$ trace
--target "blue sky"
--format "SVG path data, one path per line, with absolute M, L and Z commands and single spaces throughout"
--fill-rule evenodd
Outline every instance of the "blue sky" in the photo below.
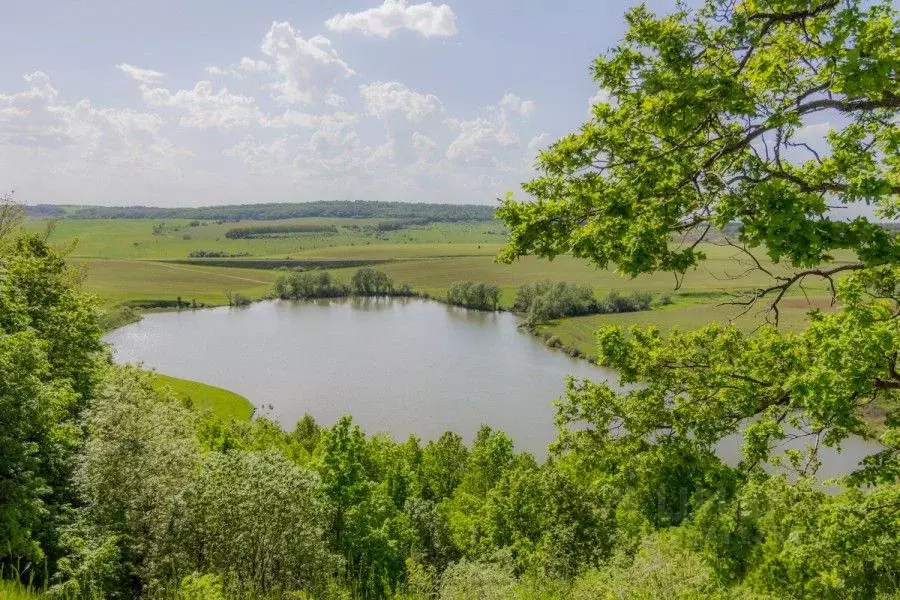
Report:
M 179 205 L 330 199 L 356 199 L 490 203 L 531 176 L 537 150 L 582 123 L 595 88 L 589 76 L 589 63 L 623 36 L 626 2 L 467 0 L 419 3 L 415 0 L 350 0 L 335 2 L 216 0 L 33 0 L 5 4 L 0 32 L 5 48 L 0 70 L 0 189 L 12 189 L 25 202 Z M 649 7 L 662 12 L 674 9 L 674 1 L 648 2 Z

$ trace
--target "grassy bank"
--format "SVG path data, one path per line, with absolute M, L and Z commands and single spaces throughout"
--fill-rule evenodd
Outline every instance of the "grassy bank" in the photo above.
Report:
M 640 327 L 654 326 L 665 332 L 675 328 L 685 331 L 697 329 L 715 321 L 725 322 L 731 320 L 741 329 L 749 333 L 763 324 L 767 315 L 761 313 L 762 307 L 741 315 L 742 308 L 724 304 L 732 300 L 729 295 L 712 293 L 695 296 L 674 296 L 675 301 L 672 305 L 639 312 L 582 316 L 557 320 L 536 326 L 536 333 L 543 337 L 557 337 L 559 346 L 574 348 L 583 356 L 594 357 L 596 353 L 595 332 L 603 326 Z M 780 308 L 779 327 L 792 331 L 800 330 L 808 323 L 810 309 L 831 310 L 830 302 L 827 298 L 819 296 L 807 299 L 791 297 L 783 301 Z
M 161 374 L 155 373 L 153 377 L 155 386 L 159 389 L 167 389 L 173 392 L 179 399 L 200 410 L 210 410 L 215 416 L 224 419 L 250 420 L 255 410 L 249 400 L 233 392 L 220 388 L 199 382 L 181 379 Z

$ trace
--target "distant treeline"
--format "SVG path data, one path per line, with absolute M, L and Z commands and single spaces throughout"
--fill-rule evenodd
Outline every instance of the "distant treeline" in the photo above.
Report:
M 281 236 L 285 234 L 302 233 L 315 233 L 336 234 L 338 230 L 336 226 L 332 225 L 312 224 L 288 224 L 284 225 L 258 226 L 234 228 L 227 231 L 225 237 L 231 239 L 246 239 Z
M 229 258 L 248 257 L 252 255 L 247 252 L 233 253 L 225 251 L 215 250 L 193 250 L 188 255 L 189 258 Z
M 294 218 L 328 217 L 335 218 L 414 219 L 421 219 L 431 222 L 490 221 L 494 219 L 495 207 L 490 205 L 411 203 L 355 200 L 357 201 L 318 201 L 302 203 L 274 203 L 183 208 L 135 207 L 105 207 L 95 206 L 62 208 L 54 205 L 41 205 L 26 207 L 31 215 L 56 216 L 78 219 L 193 219 L 236 222 L 242 220 L 274 220 Z
M 36 218 L 59 217 L 65 216 L 66 210 L 60 206 L 45 204 L 29 206 L 24 207 L 27 216 Z
M 400 230 L 411 227 L 427 225 L 434 221 L 427 218 L 412 218 L 408 219 L 399 219 L 388 221 L 377 222 L 376 229 L 381 232 Z
M 293 272 L 278 278 L 275 284 L 275 295 L 282 299 L 292 300 L 354 296 L 412 296 L 419 295 L 406 284 L 396 285 L 387 274 L 369 267 L 364 267 L 357 270 L 353 276 L 349 285 L 334 280 L 328 272 Z

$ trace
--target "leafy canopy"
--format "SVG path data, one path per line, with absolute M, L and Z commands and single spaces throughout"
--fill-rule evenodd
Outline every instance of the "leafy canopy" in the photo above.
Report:
M 612 261 L 627 276 L 667 269 L 681 274 L 704 258 L 699 242 L 713 230 L 739 221 L 739 238 L 751 247 L 763 245 L 772 260 L 785 259 L 800 267 L 819 265 L 834 249 L 851 249 L 865 265 L 893 263 L 900 259 L 900 241 L 878 225 L 863 218 L 841 221 L 828 218 L 830 207 L 871 205 L 884 220 L 900 217 L 900 128 L 895 117 L 899 104 L 900 28 L 891 2 L 868 3 L 857 0 L 709 0 L 697 14 L 684 9 L 660 19 L 640 5 L 626 13 L 629 30 L 623 42 L 593 64 L 594 79 L 609 98 L 593 106 L 591 120 L 540 155 L 541 176 L 523 186 L 537 201 L 522 203 L 508 197 L 497 213 L 511 228 L 510 242 L 499 258 L 508 262 L 529 252 L 550 258 L 569 252 L 606 268 Z M 670 244 L 672 235 L 692 234 L 681 247 Z M 816 131 L 830 129 L 826 140 L 810 141 Z

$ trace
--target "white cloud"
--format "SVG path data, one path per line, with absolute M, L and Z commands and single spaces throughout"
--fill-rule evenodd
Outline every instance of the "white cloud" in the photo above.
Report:
M 414 148 L 421 152 L 429 152 L 437 148 L 436 142 L 429 137 L 419 132 L 414 132 L 411 137 L 411 141 Z
M 546 148 L 549 144 L 552 138 L 549 134 L 544 132 L 533 137 L 529 142 L 527 148 L 533 155 Z
M 506 93 L 500 101 L 500 106 L 505 109 L 510 111 L 524 118 L 531 116 L 536 108 L 536 103 L 533 101 L 523 101 L 518 95 L 511 93 Z
M 535 103 L 531 101 L 522 101 L 516 94 L 506 93 L 498 103 L 484 108 L 484 115 L 470 120 L 446 119 L 447 125 L 456 132 L 456 137 L 447 148 L 445 154 L 446 158 L 457 163 L 472 164 L 489 164 L 499 167 L 503 162 L 500 157 L 510 149 L 519 146 L 519 136 L 517 130 L 520 122 L 511 120 L 510 116 L 520 117 L 524 118 L 532 114 L 535 108 Z
M 410 122 L 418 123 L 428 116 L 441 111 L 443 107 L 439 98 L 432 94 L 424 94 L 411 90 L 403 84 L 396 82 L 375 82 L 360 86 L 360 91 L 364 100 L 367 113 L 382 119 L 387 119 L 392 115 L 400 115 Z
M 219 128 L 228 129 L 248 126 L 260 118 L 255 98 L 231 93 L 225 87 L 215 93 L 211 81 L 198 81 L 193 89 L 180 90 L 173 92 L 164 88 L 152 88 L 142 84 L 141 89 L 144 100 L 152 106 L 169 107 L 179 110 L 183 115 L 180 120 L 182 126 L 196 128 Z
M 472 113 L 453 112 L 437 95 L 393 81 L 353 81 L 354 72 L 325 36 L 304 37 L 288 23 L 274 23 L 265 31 L 257 55 L 224 57 L 189 86 L 166 84 L 164 73 L 123 63 L 116 68 L 133 80 L 143 102 L 138 109 L 99 108 L 86 100 L 65 101 L 44 72 L 29 74 L 23 87 L 0 97 L 0 180 L 20 188 L 29 201 L 169 204 L 197 203 L 212 196 L 223 202 L 240 202 L 249 194 L 275 201 L 302 198 L 420 199 L 425 194 L 436 201 L 487 201 L 530 177 L 533 154 L 550 137 L 532 129 L 527 119 L 537 111 L 535 103 L 510 92 Z M 435 31 L 405 17 L 398 22 L 374 19 L 385 37 L 405 28 L 429 35 Z M 407 16 L 424 7 L 442 11 L 442 6 L 388 2 L 374 12 L 398 10 Z
M 261 141 L 253 137 L 248 136 L 230 148 L 223 150 L 224 155 L 234 157 L 238 159 L 257 173 L 264 174 L 272 174 L 285 167 L 289 167 L 295 152 L 294 147 L 298 138 L 294 136 L 286 136 L 267 142 Z
M 305 39 L 287 22 L 276 23 L 272 24 L 261 45 L 262 52 L 273 62 L 276 79 L 272 86 L 279 101 L 285 103 L 303 103 L 310 104 L 321 98 L 328 98 L 334 105 L 336 94 L 330 89 L 338 81 L 356 74 L 340 57 L 327 38 L 320 36 Z
M 0 177 L 14 187 L 25 182 L 25 189 L 56 184 L 61 190 L 72 189 L 73 178 L 95 182 L 118 178 L 133 178 L 144 172 L 172 167 L 172 159 L 184 155 L 185 151 L 171 143 L 162 133 L 163 119 L 156 115 L 129 109 L 97 108 L 85 99 L 73 102 L 64 102 L 46 74 L 39 71 L 25 76 L 26 90 L 10 95 L 0 95 Z
M 490 147 L 495 142 L 500 141 L 500 132 L 497 128 L 495 123 L 483 118 L 479 118 L 466 121 L 450 119 L 447 123 L 451 128 L 457 131 L 457 136 L 450 144 L 445 153 L 446 158 L 452 161 L 463 162 L 472 162 L 490 158 L 491 154 Z
M 356 13 L 347 13 L 335 15 L 326 22 L 326 26 L 331 30 L 340 32 L 357 30 L 366 35 L 387 38 L 401 30 L 413 31 L 425 37 L 451 37 L 457 34 L 456 17 L 451 8 L 447 4 L 436 5 L 431 2 L 408 5 L 405 0 L 385 0 L 383 5 Z
M 337 125 L 343 127 L 356 123 L 358 119 L 355 115 L 344 112 L 340 112 L 321 115 L 292 110 L 287 110 L 279 115 L 261 115 L 259 122 L 261 126 L 271 128 L 294 128 L 313 129 L 325 126 Z
M 413 132 L 410 142 L 416 154 L 417 160 L 419 164 L 428 164 L 438 157 L 438 144 L 430 137 L 419 132 Z
M 272 68 L 270 64 L 264 61 L 252 59 L 248 57 L 243 57 L 237 65 L 225 69 L 215 66 L 207 66 L 205 70 L 211 75 L 236 77 L 240 79 L 250 75 L 269 72 Z
M 613 98 L 609 90 L 600 87 L 595 94 L 588 99 L 587 106 L 587 113 L 590 118 L 593 113 L 593 108 L 596 104 L 603 103 L 607 103 L 615 106 L 616 102 L 615 98 Z
M 336 176 L 351 177 L 354 170 L 360 168 L 371 150 L 363 145 L 355 128 L 357 117 L 346 113 L 337 113 L 326 115 L 311 115 L 288 110 L 283 116 L 268 120 L 267 127 L 279 125 L 291 129 L 303 128 L 311 130 L 309 134 L 289 133 L 273 140 L 264 140 L 249 136 L 223 153 L 229 156 L 235 157 L 258 173 L 276 174 L 294 180 L 304 179 L 308 180 Z
M 824 142 L 829 132 L 835 128 L 829 121 L 820 123 L 808 124 L 798 129 L 794 136 L 795 140 L 807 143 L 815 141 L 820 141 Z
M 140 83 L 149 84 L 155 83 L 164 78 L 166 75 L 158 71 L 140 68 L 126 63 L 116 64 L 116 68 Z

